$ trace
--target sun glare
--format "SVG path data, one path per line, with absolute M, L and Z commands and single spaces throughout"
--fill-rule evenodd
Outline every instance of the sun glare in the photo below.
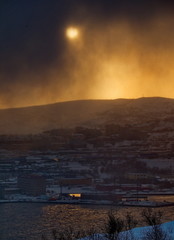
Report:
M 77 28 L 73 27 L 70 27 L 66 29 L 66 36 L 70 39 L 77 39 L 79 35 L 79 30 Z

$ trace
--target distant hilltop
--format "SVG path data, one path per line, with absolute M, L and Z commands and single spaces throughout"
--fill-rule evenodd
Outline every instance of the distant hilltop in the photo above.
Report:
M 2 109 L 0 111 L 0 134 L 34 134 L 53 129 L 80 126 L 95 127 L 99 127 L 105 124 L 116 124 L 123 125 L 145 124 L 150 121 L 156 121 L 165 123 L 166 118 L 174 119 L 174 99 L 163 98 L 159 97 L 151 97 L 149 98 L 127 99 L 105 100 L 81 100 L 57 103 L 53 104 L 20 108 Z

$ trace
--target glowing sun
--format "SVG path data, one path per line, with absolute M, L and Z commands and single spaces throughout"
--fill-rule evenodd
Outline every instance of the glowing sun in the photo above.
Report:
M 79 36 L 79 30 L 77 28 L 73 27 L 70 27 L 66 29 L 66 36 L 70 39 L 77 39 Z

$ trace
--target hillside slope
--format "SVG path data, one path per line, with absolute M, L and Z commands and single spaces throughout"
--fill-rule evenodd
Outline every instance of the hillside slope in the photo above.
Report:
M 27 107 L 23 108 L 3 109 L 0 110 L 0 134 L 19 134 L 38 133 L 44 131 L 61 127 L 65 128 L 68 127 L 72 127 L 80 125 L 93 126 L 97 126 L 103 124 L 117 123 L 126 124 L 137 124 L 145 122 L 149 120 L 170 117 L 174 116 L 174 99 L 172 99 L 154 97 L 154 98 L 125 99 L 107 100 L 85 100 L 65 102 L 58 103 L 40 106 Z

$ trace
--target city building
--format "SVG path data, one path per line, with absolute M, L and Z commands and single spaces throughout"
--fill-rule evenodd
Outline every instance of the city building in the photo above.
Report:
M 31 174 L 33 175 L 23 175 L 18 177 L 18 187 L 21 189 L 21 193 L 32 196 L 36 196 L 45 195 L 46 193 L 46 180 L 43 176 L 37 175 Z

